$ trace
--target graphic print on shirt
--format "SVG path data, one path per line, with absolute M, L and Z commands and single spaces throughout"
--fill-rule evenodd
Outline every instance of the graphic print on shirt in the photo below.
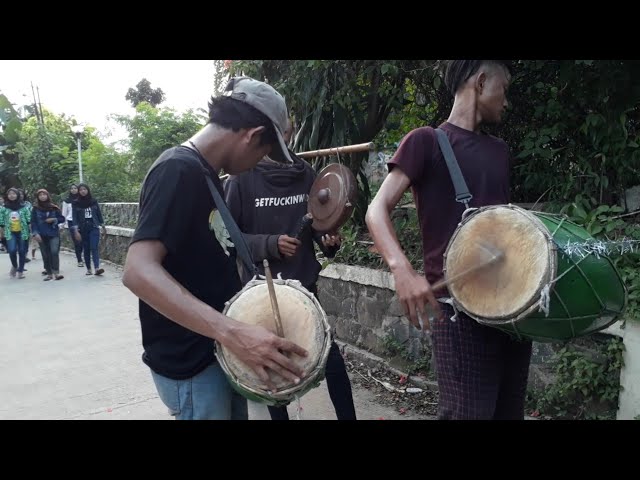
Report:
M 21 232 L 21 229 L 20 216 L 18 211 L 11 211 L 10 216 L 10 228 L 11 232 Z
M 215 235 L 218 242 L 222 247 L 228 257 L 230 254 L 227 247 L 234 247 L 234 245 L 230 238 L 230 236 L 222 217 L 217 209 L 213 209 L 209 216 L 209 228 Z

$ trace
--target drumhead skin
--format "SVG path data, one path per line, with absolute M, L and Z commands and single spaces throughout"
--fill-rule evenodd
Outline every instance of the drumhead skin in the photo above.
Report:
M 277 392 L 268 392 L 256 374 L 233 353 L 217 342 L 217 355 L 223 369 L 236 389 L 252 400 L 273 405 L 289 403 L 296 395 L 300 396 L 309 389 L 317 386 L 324 377 L 324 370 L 330 346 L 330 328 L 325 315 L 315 297 L 296 281 L 274 279 L 274 285 L 285 338 L 307 350 L 309 356 L 303 357 L 293 354 L 291 358 L 304 372 L 301 382 L 297 385 L 268 369 L 272 381 L 276 386 Z M 244 323 L 262 326 L 276 334 L 277 331 L 267 285 L 264 280 L 253 280 L 238 294 L 228 302 L 223 312 L 227 316 Z
M 451 278 L 477 264 L 487 258 L 487 254 L 480 246 L 480 241 L 485 241 L 504 253 L 504 257 L 498 262 L 449 286 L 449 291 L 463 309 L 473 315 L 490 319 L 502 319 L 517 316 L 531 306 L 540 296 L 541 289 L 555 276 L 555 262 L 551 261 L 555 254 L 553 243 L 547 230 L 537 218 L 523 210 L 502 207 L 486 208 L 482 213 L 471 216 L 456 232 L 446 253 L 445 274 L 446 278 Z
M 514 205 L 501 205 L 468 210 L 450 241 L 444 259 L 445 277 L 450 278 L 473 262 L 479 253 L 478 242 L 483 240 L 503 250 L 503 261 L 448 287 L 457 308 L 482 324 L 500 329 L 520 339 L 542 342 L 561 342 L 603 330 L 616 321 L 626 308 L 628 296 L 623 280 L 611 259 L 605 256 L 591 254 L 584 257 L 566 254 L 561 247 L 569 242 L 581 242 L 592 238 L 586 229 L 569 221 L 565 216 L 526 210 Z

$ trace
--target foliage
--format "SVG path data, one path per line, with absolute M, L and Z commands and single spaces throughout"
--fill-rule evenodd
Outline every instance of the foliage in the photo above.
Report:
M 623 190 L 640 182 L 640 160 L 638 123 L 640 119 L 640 62 L 613 60 L 520 60 L 515 63 L 515 75 L 509 93 L 510 109 L 502 125 L 489 131 L 502 137 L 512 149 L 514 157 L 514 174 L 512 179 L 513 201 L 532 202 L 544 194 L 546 200 L 559 201 L 579 194 L 595 199 L 598 204 L 617 204 L 621 199 Z
M 640 240 L 640 224 L 631 222 L 625 222 L 622 207 L 615 205 L 599 205 L 596 199 L 577 194 L 573 203 L 564 205 L 560 210 L 561 214 L 566 214 L 569 220 L 584 227 L 593 237 L 605 240 L 620 240 L 624 238 L 634 240 Z M 636 252 L 623 255 L 612 256 L 615 265 L 619 270 L 628 292 L 628 303 L 624 318 L 640 321 L 640 261 L 640 253 Z
M 392 357 L 399 357 L 406 363 L 407 373 L 410 375 L 421 373 L 427 375 L 431 375 L 432 374 L 430 358 L 426 355 L 416 355 L 412 354 L 405 344 L 401 343 L 391 332 L 382 339 L 384 349 Z
M 69 183 L 78 181 L 77 142 L 71 130 L 72 121 L 64 116 L 55 115 L 45 109 L 43 112 L 44 124 L 39 124 L 36 117 L 29 118 L 24 124 L 20 133 L 20 139 L 16 146 L 16 151 L 20 154 L 19 167 L 19 174 L 21 182 L 26 191 L 32 193 L 41 188 L 45 188 L 53 195 L 67 191 Z M 85 130 L 81 140 L 85 144 L 95 137 L 95 131 L 90 127 Z
M 245 60 L 227 63 L 228 75 L 246 75 L 266 81 L 283 94 L 294 119 L 296 132 L 292 147 L 295 152 L 371 142 L 384 127 L 392 111 L 401 112 L 407 101 L 405 94 L 410 80 L 418 69 L 426 77 L 437 75 L 438 61 L 362 60 Z M 364 164 L 368 157 L 367 152 L 344 155 L 340 161 L 349 167 L 358 180 L 359 192 L 354 217 L 358 224 L 362 226 L 370 196 L 369 187 L 364 171 Z M 318 170 L 334 159 L 319 157 L 311 161 Z
M 84 180 L 90 186 L 93 196 L 101 202 L 137 202 L 139 197 L 140 184 L 132 180 L 130 175 L 131 155 L 126 152 L 120 152 L 110 146 L 106 146 L 98 139 L 94 137 L 89 140 L 87 150 L 83 152 Z
M 136 86 L 135 88 L 129 88 L 125 97 L 126 100 L 130 101 L 133 107 L 136 108 L 140 103 L 145 102 L 156 108 L 165 98 L 164 92 L 159 88 L 153 89 L 150 82 L 144 77 Z
M 22 120 L 17 112 L 9 100 L 5 95 L 0 94 L 0 191 L 4 192 L 11 186 L 21 186 L 17 176 L 19 159 L 16 147 L 22 126 Z
M 141 102 L 136 108 L 136 114 L 132 117 L 120 115 L 114 115 L 115 120 L 127 128 L 129 135 L 128 145 L 131 156 L 130 174 L 133 182 L 141 183 L 151 165 L 164 150 L 181 144 L 199 130 L 205 123 L 204 117 L 190 110 L 183 114 L 178 114 L 175 110 L 167 108 L 156 108 L 145 102 Z
M 623 361 L 624 344 L 620 338 L 614 337 L 600 344 L 599 350 L 595 355 L 571 344 L 565 345 L 557 352 L 552 361 L 556 381 L 542 390 L 528 392 L 528 406 L 543 415 L 563 419 L 615 419 L 620 389 L 619 376 Z
M 387 265 L 372 244 L 365 228 L 352 221 L 347 223 L 340 231 L 343 238 L 342 245 L 335 258 L 335 262 L 372 268 L 389 270 Z M 421 233 L 416 211 L 412 208 L 398 208 L 392 214 L 392 223 L 404 252 L 414 269 L 421 271 L 423 267 L 423 255 Z

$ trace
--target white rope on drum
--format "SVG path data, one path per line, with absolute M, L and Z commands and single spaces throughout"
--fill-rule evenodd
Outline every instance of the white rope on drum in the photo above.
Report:
M 303 409 L 301 405 L 300 396 L 298 395 L 297 395 L 294 397 L 296 402 L 296 420 L 302 420 L 302 415 L 301 413 Z
M 550 283 L 544 286 L 541 291 L 540 298 L 540 304 L 539 311 L 543 311 L 545 313 L 545 317 L 549 317 L 550 301 Z
M 550 301 L 550 295 L 551 285 L 555 285 L 558 280 L 578 266 L 581 262 L 587 258 L 586 256 L 573 263 L 573 265 L 560 275 L 553 279 L 544 286 L 541 291 L 540 296 L 539 307 L 538 311 L 543 311 L 546 317 L 550 316 L 549 315 Z

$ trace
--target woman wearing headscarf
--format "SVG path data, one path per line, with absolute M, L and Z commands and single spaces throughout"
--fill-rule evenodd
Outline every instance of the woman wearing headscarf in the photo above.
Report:
M 24 268 L 28 242 L 30 237 L 31 210 L 24 203 L 20 201 L 20 195 L 18 189 L 14 188 L 8 188 L 6 195 L 4 205 L 0 210 L 0 237 L 6 237 L 7 249 L 10 256 L 12 267 L 10 271 L 10 275 L 13 279 L 17 274 L 20 279 L 24 278 Z
M 87 184 L 81 183 L 78 187 L 79 198 L 73 205 L 73 217 L 75 236 L 77 241 L 82 241 L 83 245 L 85 264 L 87 268 L 86 275 L 92 275 L 91 264 L 92 257 L 96 275 L 100 275 L 104 273 L 104 269 L 100 268 L 99 255 L 99 249 L 100 233 L 105 234 L 104 222 L 98 202 L 91 195 L 90 189 Z
M 59 267 L 59 253 L 60 247 L 59 224 L 64 223 L 65 219 L 59 207 L 52 203 L 48 191 L 43 188 L 37 191 L 32 213 L 32 235 L 39 244 L 46 274 L 44 280 L 48 281 L 53 279 L 58 280 L 65 278 L 60 274 Z
M 38 243 L 31 237 L 24 245 L 25 259 L 25 264 L 35 259 L 35 255 L 38 248 Z M 19 201 L 23 204 L 28 208 L 31 213 L 32 210 L 32 205 L 27 196 L 27 192 L 20 188 L 17 189 L 19 196 Z M 31 259 L 29 258 L 28 253 L 29 250 L 31 250 Z
M 62 207 L 62 214 L 65 218 L 70 238 L 74 245 L 75 252 L 78 267 L 84 267 L 84 264 L 82 260 L 82 255 L 83 249 L 81 241 L 77 241 L 74 234 L 73 207 L 73 203 L 77 201 L 79 197 L 78 188 L 76 184 L 72 184 L 70 187 L 68 196 L 63 200 Z

